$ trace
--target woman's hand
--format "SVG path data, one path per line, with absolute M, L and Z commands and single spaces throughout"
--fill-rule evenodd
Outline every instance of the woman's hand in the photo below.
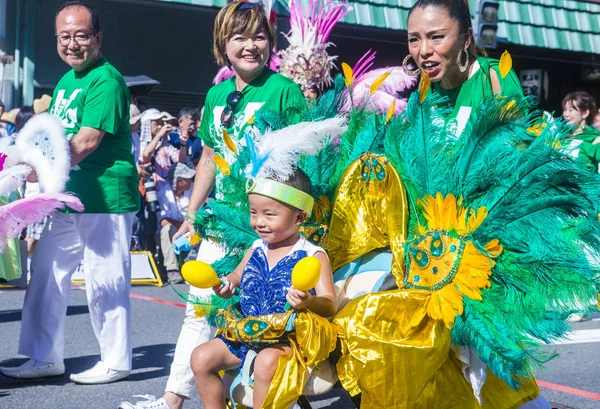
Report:
M 305 292 L 297 289 L 291 286 L 286 297 L 287 302 L 295 309 L 302 309 L 306 308 L 312 296 L 309 292 Z
M 228 299 L 232 297 L 234 295 L 236 288 L 232 283 L 225 279 L 223 279 L 221 285 L 213 287 L 212 288 L 216 295 L 220 296 L 222 298 Z
M 173 127 L 171 124 L 164 124 L 160 129 L 158 132 L 156 137 L 159 138 L 161 138 L 170 135 L 174 128 Z
M 27 177 L 26 181 L 29 183 L 39 183 L 38 176 L 35 170 L 32 170 L 32 171 Z
M 181 225 L 174 235 L 173 234 L 172 242 L 174 245 L 175 240 L 179 237 L 183 235 L 188 232 L 190 232 L 190 237 L 194 236 L 196 233 L 195 229 L 193 225 L 193 224 L 188 217 L 186 217 Z

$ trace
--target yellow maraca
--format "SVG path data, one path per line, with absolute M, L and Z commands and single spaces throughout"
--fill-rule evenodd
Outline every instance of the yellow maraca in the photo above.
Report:
M 292 272 L 291 278 L 293 287 L 304 292 L 309 291 L 314 288 L 320 279 L 321 269 L 321 264 L 318 258 L 310 256 L 302 259 L 296 264 Z M 291 306 L 286 302 L 284 309 L 288 311 Z
M 220 285 L 225 285 L 225 283 L 219 278 L 211 265 L 201 261 L 193 260 L 187 262 L 182 266 L 181 273 L 186 282 L 195 287 L 205 289 L 214 287 Z M 236 288 L 236 294 L 239 294 L 239 289 Z

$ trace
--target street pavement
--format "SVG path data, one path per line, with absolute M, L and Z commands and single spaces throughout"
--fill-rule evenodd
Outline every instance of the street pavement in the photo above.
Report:
M 141 400 L 132 396 L 149 394 L 161 397 L 169 373 L 169 369 L 184 313 L 181 300 L 169 285 L 163 288 L 136 286 L 132 289 L 132 308 L 134 353 L 133 372 L 127 380 L 105 385 L 75 385 L 69 381 L 69 374 L 79 372 L 93 366 L 99 359 L 99 350 L 89 320 L 85 291 L 76 286 L 71 292 L 66 324 L 65 360 L 66 374 L 62 377 L 44 381 L 19 381 L 0 376 L 0 409 L 116 409 L 122 400 Z M 559 408 L 600 409 L 600 314 L 587 321 L 573 324 L 574 333 L 571 341 L 546 348 L 550 354 L 555 351 L 560 355 L 537 372 L 537 378 L 544 395 Z M 19 331 L 21 322 L 21 310 L 25 291 L 13 289 L 0 291 L 0 366 L 18 365 L 26 360 L 17 356 Z M 335 390 L 328 395 L 311 399 L 313 408 L 329 408 L 334 409 L 355 408 L 343 391 Z M 184 407 L 189 408 L 203 408 L 196 393 Z M 178 291 L 186 291 L 186 285 L 177 285 Z

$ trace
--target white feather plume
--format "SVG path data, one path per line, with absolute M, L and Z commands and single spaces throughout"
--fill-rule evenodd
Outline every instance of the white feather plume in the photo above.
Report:
M 248 177 L 259 177 L 270 178 L 282 181 L 287 181 L 294 171 L 301 156 L 315 156 L 328 143 L 331 138 L 343 134 L 347 129 L 346 119 L 342 117 L 338 117 L 316 122 L 303 122 L 273 132 L 269 131 L 259 138 L 253 139 L 249 133 L 245 135 L 252 162 L 247 167 L 245 172 Z
M 44 113 L 32 117 L 18 134 L 15 143 L 16 148 L 20 151 L 20 162 L 28 164 L 36 171 L 42 192 L 57 193 L 62 192 L 68 177 L 70 166 L 69 147 L 64 131 L 59 119 L 51 114 Z
M 26 180 L 28 175 L 32 172 L 32 168 L 25 164 L 18 164 L 20 165 L 13 166 L 0 172 L 0 196 L 8 194 L 14 190 L 20 188 Z

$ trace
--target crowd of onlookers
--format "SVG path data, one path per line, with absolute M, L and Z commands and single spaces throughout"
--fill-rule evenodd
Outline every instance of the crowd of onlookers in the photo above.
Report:
M 142 206 L 137 220 L 147 220 L 151 223 L 139 223 L 143 228 L 134 229 L 134 236 L 150 237 L 147 241 L 141 240 L 143 248 L 153 247 L 156 225 L 159 239 L 162 261 L 169 283 L 181 283 L 183 279 L 179 271 L 186 254 L 176 255 L 171 246 L 173 236 L 184 221 L 192 189 L 192 182 L 195 175 L 195 169 L 202 152 L 202 142 L 197 133 L 201 118 L 201 112 L 195 108 L 186 107 L 180 110 L 178 118 L 165 111 L 161 112 L 154 108 L 147 109 L 143 112 L 135 105 L 131 103 L 130 110 L 132 149 L 140 178 L 140 187 L 143 193 L 154 185 L 156 196 L 152 194 L 145 194 L 145 202 L 158 203 L 158 215 L 151 214 L 156 206 Z M 144 228 L 149 231 L 143 232 Z

